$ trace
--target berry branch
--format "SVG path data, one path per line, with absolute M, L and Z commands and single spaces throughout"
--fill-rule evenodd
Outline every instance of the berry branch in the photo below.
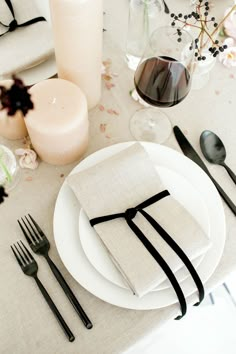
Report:
M 175 13 L 171 13 L 171 18 L 173 19 L 171 24 L 174 28 L 178 23 L 182 26 L 177 29 L 177 33 L 178 37 L 177 41 L 181 43 L 182 30 L 188 27 L 191 27 L 199 31 L 196 39 L 195 37 L 195 56 L 198 61 L 206 60 L 206 56 L 203 54 L 207 46 L 209 53 L 215 58 L 219 53 L 224 51 L 227 47 L 227 45 L 221 45 L 218 39 L 216 39 L 219 31 L 227 17 L 231 15 L 232 12 L 236 10 L 236 5 L 232 6 L 231 10 L 227 14 L 219 23 L 217 23 L 215 17 L 210 17 L 210 5 L 208 1 L 198 0 L 194 11 L 189 14 L 184 15 L 180 12 L 177 16 Z

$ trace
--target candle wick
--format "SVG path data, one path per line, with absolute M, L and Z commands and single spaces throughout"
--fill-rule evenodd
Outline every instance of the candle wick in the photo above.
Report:
M 56 103 L 56 97 L 53 97 L 51 100 L 52 101 L 49 103 L 54 104 Z

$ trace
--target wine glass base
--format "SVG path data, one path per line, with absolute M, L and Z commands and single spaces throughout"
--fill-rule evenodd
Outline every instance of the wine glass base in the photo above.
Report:
M 145 141 L 157 143 L 161 144 L 167 140 L 172 132 L 172 128 L 171 123 L 167 115 L 160 110 L 153 108 L 146 108 L 135 112 L 135 114 L 131 117 L 130 122 L 130 130 L 131 134 L 135 140 L 140 141 Z
M 137 56 L 135 56 L 131 54 L 127 53 L 126 56 L 126 62 L 128 66 L 128 68 L 134 71 L 137 69 L 139 63 L 141 58 Z

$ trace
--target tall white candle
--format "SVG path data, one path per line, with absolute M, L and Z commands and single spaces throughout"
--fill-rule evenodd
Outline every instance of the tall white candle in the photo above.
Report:
M 88 119 L 87 104 L 85 96 L 79 88 L 74 83 L 61 79 L 50 79 L 38 83 L 29 90 L 34 105 L 34 109 L 29 111 L 25 119 L 25 121 L 32 144 L 34 148 L 42 160 L 51 164 L 60 165 L 71 163 L 80 158 L 87 148 L 88 138 Z
M 102 52 L 103 15 L 103 0 L 50 0 L 50 6 L 55 48 L 56 61 L 59 77 L 73 82 L 79 86 L 85 94 L 87 99 L 89 109 L 93 107 L 99 102 L 101 94 L 101 74 Z

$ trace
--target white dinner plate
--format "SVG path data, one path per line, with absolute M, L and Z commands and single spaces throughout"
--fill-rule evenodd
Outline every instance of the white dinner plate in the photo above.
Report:
M 211 238 L 210 232 L 209 217 L 207 208 L 201 196 L 191 183 L 184 177 L 168 168 L 161 166 L 156 166 L 157 173 L 165 186 L 170 192 L 172 196 L 180 202 L 191 214 L 198 222 L 209 239 Z M 107 251 L 95 230 L 90 224 L 88 219 L 83 209 L 81 207 L 79 219 L 79 235 L 82 247 L 89 261 L 95 268 L 98 271 L 107 279 L 118 286 L 125 288 L 129 288 L 121 274 L 112 261 Z M 190 276 L 185 266 L 183 267 L 175 273 L 176 277 L 179 283 L 180 283 L 188 277 Z M 172 286 L 168 279 L 157 286 L 153 291 L 162 290 Z M 196 269 L 202 260 L 203 259 L 203 255 L 191 261 Z
M 78 221 L 80 210 L 80 206 L 74 194 L 65 181 L 62 186 L 58 195 L 55 207 L 53 224 L 55 241 L 59 254 L 65 266 L 70 273 L 83 287 L 96 296 L 105 301 L 124 308 L 144 310 L 164 307 L 177 302 L 177 298 L 173 289 L 169 288 L 163 290 L 150 292 L 141 298 L 133 295 L 130 290 L 118 286 L 103 277 L 92 265 L 87 258 L 83 250 L 78 233 Z M 223 251 L 225 239 L 225 221 L 224 212 L 220 196 L 208 176 L 193 162 L 181 154 L 167 147 L 151 143 L 142 143 L 154 164 L 160 166 L 164 167 L 182 176 L 191 184 L 204 201 L 208 213 L 212 246 L 198 266 L 198 273 L 204 283 L 210 278 L 219 262 Z M 111 156 L 133 144 L 135 142 L 129 142 L 114 145 L 96 152 L 85 159 L 76 166 L 71 173 L 75 173 L 81 170 L 89 167 L 110 156 Z M 198 295 L 193 281 L 189 277 L 180 284 L 186 297 L 194 293 L 197 302 Z M 184 189 L 182 193 L 189 198 Z
M 43 62 L 35 66 L 18 73 L 17 72 L 17 77 L 21 78 L 23 81 L 25 85 L 29 86 L 37 83 L 41 81 L 49 78 L 55 75 L 57 72 L 56 64 L 54 55 L 53 54 L 50 58 Z M 7 77 L 3 78 L 7 80 Z M 9 79 L 11 78 L 10 76 Z

